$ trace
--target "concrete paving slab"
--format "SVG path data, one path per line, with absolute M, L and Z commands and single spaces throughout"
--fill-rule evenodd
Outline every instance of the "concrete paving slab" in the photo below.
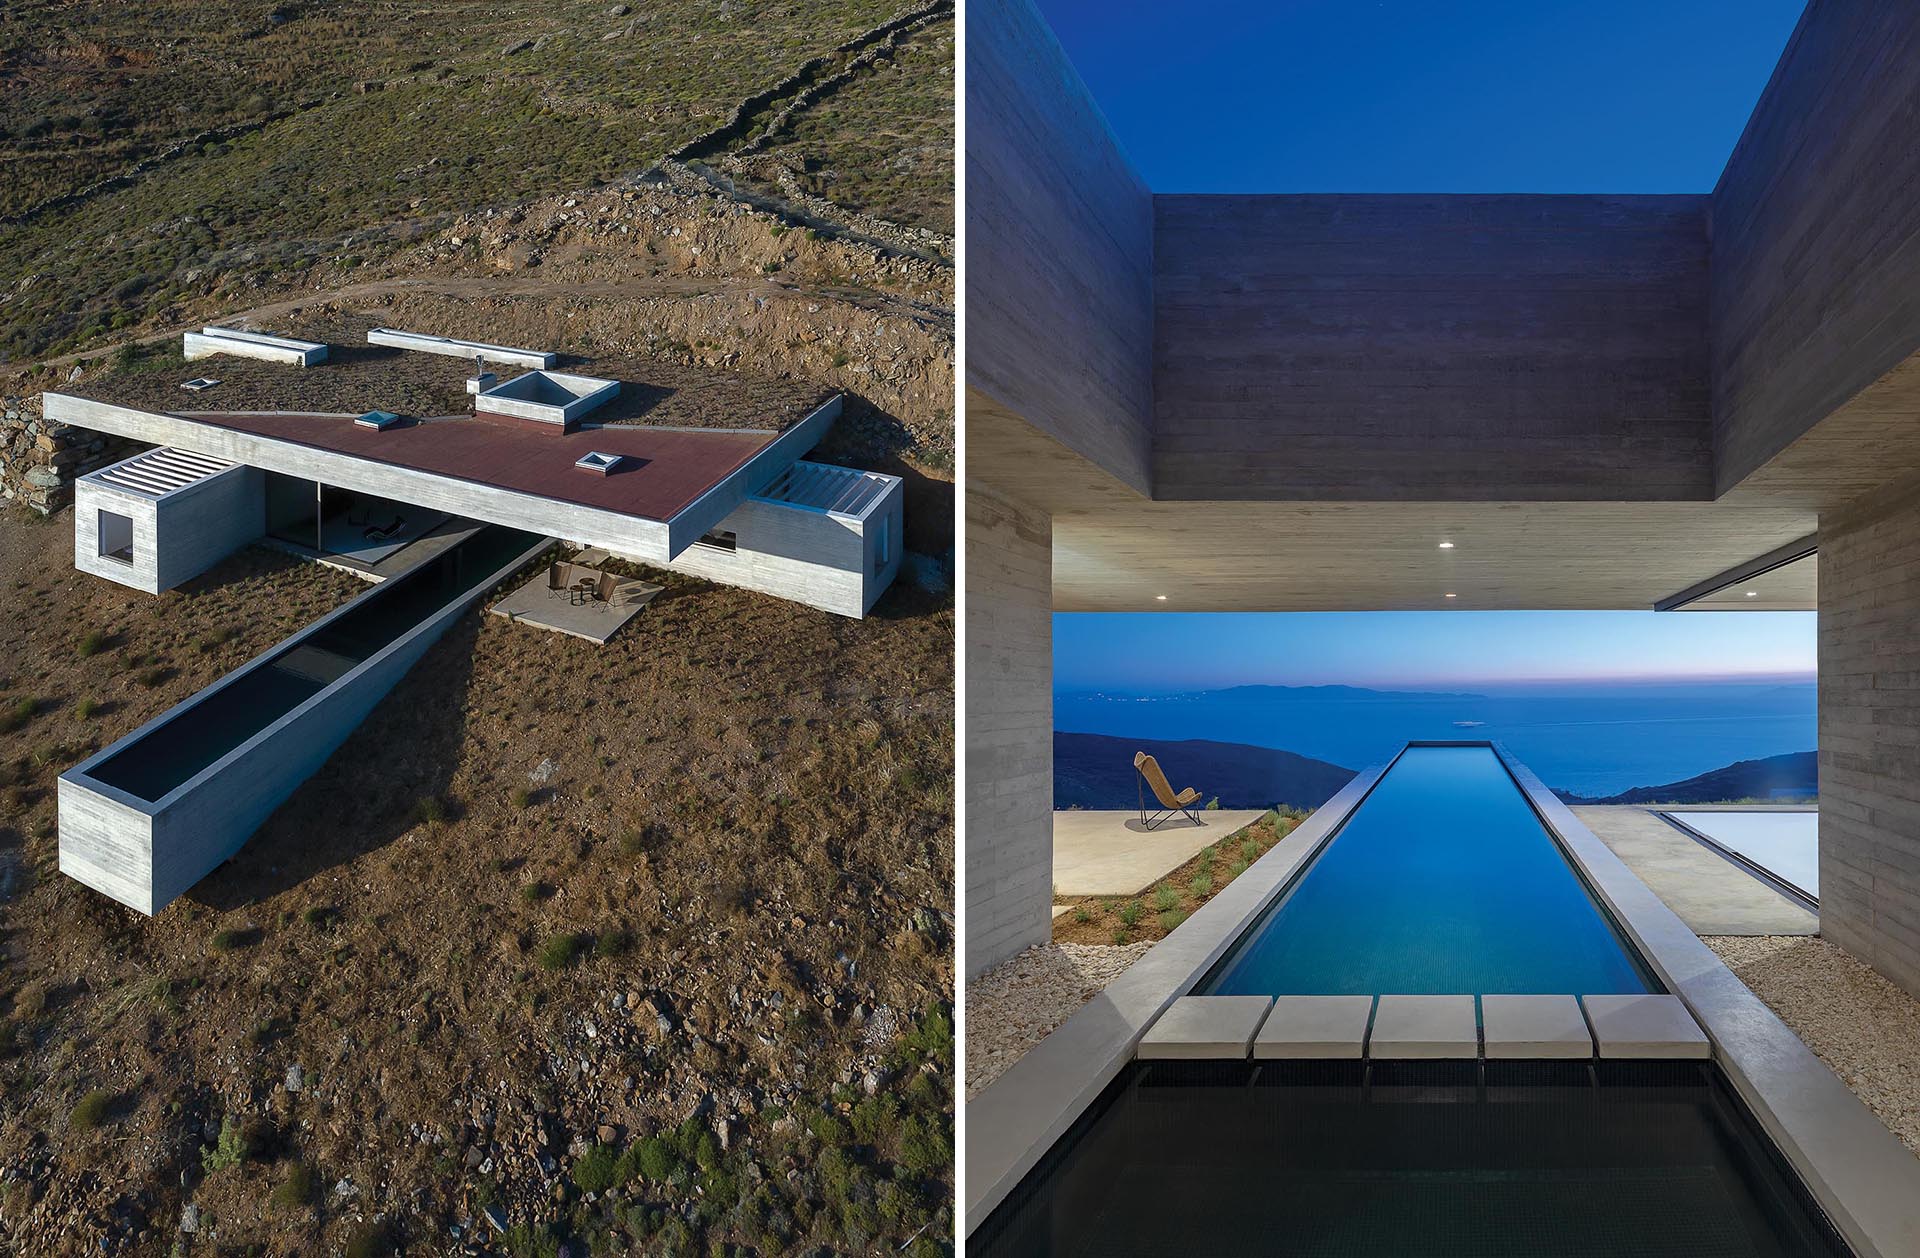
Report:
M 544 570 L 532 579 L 494 604 L 490 611 L 515 623 L 535 626 L 602 644 L 643 611 L 651 596 L 640 593 L 634 602 L 613 606 L 589 600 L 580 600 L 569 594 L 555 596 L 547 588 L 547 574 Z M 659 587 L 629 579 L 627 584 L 638 589 L 659 592 Z
M 1810 935 L 1818 933 L 1818 917 L 1751 874 L 1686 835 L 1646 808 L 1634 806 L 1581 806 L 1571 811 L 1698 935 Z
M 1709 1039 L 1678 997 L 1670 995 L 1639 994 L 1635 995 L 1594 995 L 1582 997 L 1600 1057 L 1612 1059 L 1707 1059 L 1712 1055 Z
M 1277 998 L 1253 1041 L 1252 1054 L 1255 1059 L 1361 1059 L 1364 1053 L 1367 1031 L 1372 1015 L 1373 997 L 1354 995 L 1284 995 Z
M 1261 996 L 1190 996 L 1177 998 L 1141 1038 L 1136 1054 L 1141 1059 L 1233 1060 L 1247 1058 L 1250 1043 L 1266 1015 L 1271 998 Z
M 1137 811 L 1069 810 L 1053 813 L 1053 883 L 1056 896 L 1135 895 L 1148 889 L 1206 847 L 1228 837 L 1264 815 L 1264 810 L 1198 810 L 1198 826 L 1179 817 L 1148 831 L 1142 825 Z
M 1594 1055 L 1594 1042 L 1577 1000 L 1573 995 L 1541 995 L 1495 994 L 1480 998 L 1485 1054 L 1488 1059 L 1587 1059 Z
M 1375 1014 L 1369 1044 L 1369 1055 L 1375 1059 L 1477 1059 L 1480 1050 L 1474 997 L 1470 995 L 1381 995 Z

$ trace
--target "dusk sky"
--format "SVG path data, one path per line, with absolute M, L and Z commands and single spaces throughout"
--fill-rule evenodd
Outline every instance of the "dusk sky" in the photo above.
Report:
M 1713 187 L 1804 6 L 1801 0 L 1298 0 L 1215 0 L 1119 5 L 1107 0 L 1039 0 L 1040 6 L 1150 189 L 1165 192 L 1706 192 Z
M 1815 613 L 1492 612 L 1412 613 L 1195 613 L 1055 614 L 1054 623 L 1055 690 L 1169 691 L 1247 684 L 1311 685 L 1339 684 L 1386 689 L 1476 689 L 1542 681 L 1812 680 L 1815 669 Z

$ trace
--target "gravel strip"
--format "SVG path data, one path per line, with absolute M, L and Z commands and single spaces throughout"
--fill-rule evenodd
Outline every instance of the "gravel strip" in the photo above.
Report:
M 1716 936 L 1703 940 L 1910 1150 L 1920 1156 L 1920 1001 L 1826 940 L 1816 937 L 1776 936 L 1746 937 Z
M 1120 946 L 1053 943 L 1037 945 L 967 983 L 965 1044 L 968 1100 L 1000 1076 L 1055 1028 L 1062 1024 L 1151 948 L 1150 942 Z

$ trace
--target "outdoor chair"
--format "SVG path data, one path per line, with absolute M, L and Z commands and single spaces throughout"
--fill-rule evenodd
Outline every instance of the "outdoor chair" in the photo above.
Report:
M 547 589 L 550 598 L 566 596 L 570 580 L 570 567 L 560 562 L 552 562 L 549 567 Z
M 405 527 L 405 517 L 395 516 L 390 523 L 384 526 L 373 526 L 363 530 L 363 536 L 365 540 L 377 542 L 384 541 L 399 533 Z
M 1140 751 L 1133 760 L 1138 779 L 1137 784 L 1142 825 L 1150 831 L 1179 815 L 1183 815 L 1194 825 L 1203 824 L 1191 809 L 1200 798 L 1200 793 L 1190 786 L 1175 794 L 1154 756 Z M 1159 806 L 1150 816 L 1145 800 L 1149 788 Z
M 602 573 L 593 592 L 596 609 L 604 612 L 612 604 L 617 583 L 616 577 L 610 573 Z

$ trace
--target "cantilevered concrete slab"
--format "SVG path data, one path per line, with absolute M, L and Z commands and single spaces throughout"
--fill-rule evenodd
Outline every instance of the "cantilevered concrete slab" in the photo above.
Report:
M 1367 995 L 1283 995 L 1276 998 L 1252 1045 L 1252 1056 L 1257 1059 L 1355 1060 L 1363 1057 L 1375 1000 Z
M 1485 1056 L 1489 1059 L 1587 1059 L 1594 1054 L 1594 1043 L 1576 998 L 1571 995 L 1490 994 L 1481 998 Z
M 1470 995 L 1393 995 L 1379 997 L 1369 1042 L 1369 1054 L 1376 1059 L 1478 1059 L 1479 1039 L 1474 996 Z
M 1678 997 L 1662 994 L 1632 995 L 1593 995 L 1582 998 L 1600 1058 L 1616 1059 L 1708 1059 L 1712 1053 L 1707 1036 Z
M 1152 1025 L 1138 1043 L 1137 1056 L 1142 1059 L 1236 1060 L 1248 1057 L 1249 1046 L 1268 1011 L 1271 998 L 1260 996 L 1235 996 L 1207 995 L 1179 997 Z

